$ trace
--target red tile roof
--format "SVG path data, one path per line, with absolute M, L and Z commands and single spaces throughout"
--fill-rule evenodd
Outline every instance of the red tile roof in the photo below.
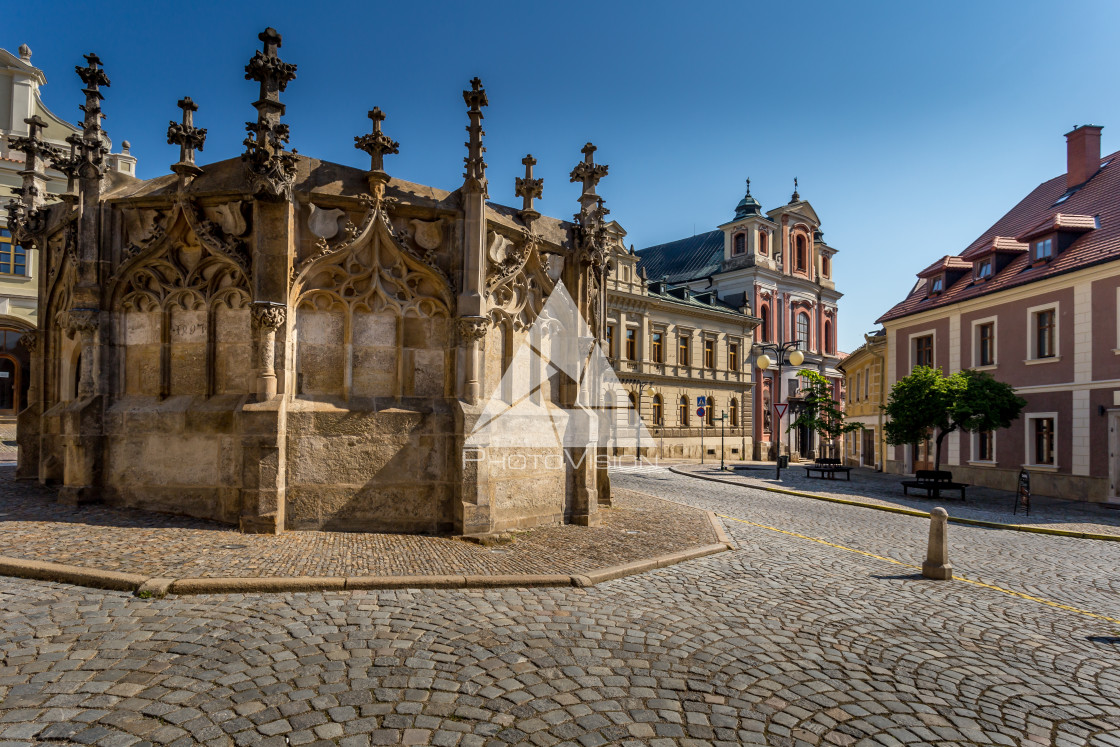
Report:
M 946 255 L 925 269 L 918 273 L 918 277 L 923 278 L 938 274 L 947 270 L 963 269 L 967 270 L 971 269 L 971 264 L 958 256 Z
M 1120 259 L 1120 162 L 1107 164 L 1120 155 L 1119 151 L 1101 159 L 1104 167 L 1088 182 L 1059 204 L 1054 203 L 1067 192 L 1065 173 L 1041 184 L 972 243 L 957 259 L 971 259 L 993 250 L 1022 252 L 986 282 L 974 283 L 970 274 L 960 279 L 938 296 L 926 298 L 925 283 L 918 283 L 906 298 L 880 317 L 878 323 L 892 320 L 1099 264 Z M 1031 269 L 1029 255 L 1007 237 L 1022 238 L 1048 222 L 1053 230 L 1064 230 L 1081 234 L 1049 263 Z
M 963 254 L 961 255 L 962 259 L 971 261 L 981 256 L 994 252 L 1026 252 L 1029 248 L 1029 244 L 1018 241 L 1012 238 L 1001 236 L 995 236 L 989 241 L 979 245 L 974 245 Z

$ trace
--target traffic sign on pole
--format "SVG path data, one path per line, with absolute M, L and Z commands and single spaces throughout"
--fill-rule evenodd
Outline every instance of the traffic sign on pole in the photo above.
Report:
M 697 397 L 697 405 L 701 407 L 706 406 L 706 397 L 703 395 L 701 395 Z
M 784 417 L 788 407 L 788 403 L 783 403 L 779 404 L 775 404 L 774 406 L 778 419 L 780 420 Z
M 705 408 L 703 407 L 698 407 L 696 411 L 697 416 L 702 417 L 705 415 Z

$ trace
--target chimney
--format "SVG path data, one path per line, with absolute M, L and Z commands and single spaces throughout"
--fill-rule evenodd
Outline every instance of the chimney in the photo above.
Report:
M 1083 125 L 1076 127 L 1066 135 L 1067 143 L 1067 189 L 1078 186 L 1086 182 L 1099 170 L 1101 154 L 1100 150 L 1101 126 L 1091 125 Z

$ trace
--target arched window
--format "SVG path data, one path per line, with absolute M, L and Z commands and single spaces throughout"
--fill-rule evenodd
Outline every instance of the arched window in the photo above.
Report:
M 759 334 L 763 342 L 769 342 L 771 338 L 770 335 L 770 314 L 768 306 L 764 304 L 760 306 L 760 316 L 761 322 L 759 326 Z
M 762 396 L 763 412 L 763 431 L 767 433 L 771 431 L 771 390 L 769 384 L 769 380 L 765 383 Z
M 795 242 L 796 249 L 795 252 L 795 269 L 803 272 L 807 270 L 808 265 L 806 243 L 805 238 L 802 234 L 797 234 Z
M 638 416 L 636 396 L 632 391 L 629 395 L 629 407 L 627 417 L 628 425 L 633 426 L 637 424 Z
M 731 398 L 729 405 L 729 425 L 733 428 L 738 427 L 739 423 L 738 418 L 738 403 L 737 398 Z
M 768 234 L 764 231 L 759 231 L 758 238 L 758 254 L 764 255 L 764 256 L 768 254 Z
M 653 396 L 653 418 L 655 426 L 663 426 L 663 401 L 660 393 Z
M 810 330 L 810 319 L 808 313 L 802 311 L 797 314 L 797 339 L 802 350 L 809 350 Z
M 705 414 L 706 424 L 710 427 L 714 426 L 715 418 L 714 414 L 715 412 L 715 405 L 714 398 L 709 396 L 706 401 L 705 410 Z
M 681 396 L 679 402 L 679 418 L 681 427 L 689 427 L 689 407 L 688 398 L 685 396 Z
M 732 253 L 734 257 L 745 253 L 745 234 L 739 233 L 734 236 L 733 243 L 733 248 Z
M 823 326 L 823 334 L 824 338 L 823 343 L 824 351 L 829 354 L 833 354 L 832 335 L 832 321 L 826 320 Z
M 831 272 L 830 261 L 830 257 L 827 255 L 822 253 L 821 260 L 821 272 L 824 277 L 830 277 Z

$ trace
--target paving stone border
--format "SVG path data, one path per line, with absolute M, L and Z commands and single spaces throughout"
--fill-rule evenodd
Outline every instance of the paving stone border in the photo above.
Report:
M 673 466 L 668 466 L 669 471 L 682 476 L 741 487 L 745 487 L 829 502 L 928 519 L 931 514 L 919 510 L 846 499 L 754 483 L 748 484 L 735 480 L 696 473 Z M 1114 535 L 1059 529 L 1047 527 L 1018 525 L 955 516 L 949 515 L 948 522 L 995 529 L 1113 542 L 1120 542 L 1120 535 Z
M 604 567 L 575 575 L 553 574 L 440 575 L 408 576 L 301 576 L 164 578 L 56 563 L 0 556 L 0 575 L 29 579 L 66 583 L 84 587 L 133 592 L 139 596 L 159 598 L 169 594 L 181 595 L 235 593 L 273 593 L 405 589 L 489 589 L 498 588 L 585 587 L 733 549 L 733 544 L 718 517 L 711 511 L 704 512 L 719 542 L 622 564 Z

